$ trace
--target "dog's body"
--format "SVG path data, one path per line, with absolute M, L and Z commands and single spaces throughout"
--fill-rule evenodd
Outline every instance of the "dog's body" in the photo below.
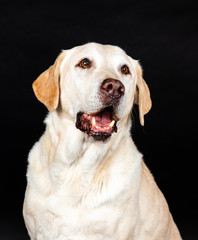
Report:
M 139 104 L 140 124 L 144 125 L 144 115 L 150 110 L 151 102 L 148 88 L 142 77 L 142 73 L 138 62 L 129 57 L 119 48 L 114 46 L 91 43 L 62 52 L 54 64 L 35 81 L 33 86 L 37 98 L 46 105 L 50 112 L 46 120 L 46 131 L 30 152 L 27 177 L 28 181 L 25 198 L 23 213 L 28 232 L 32 240 L 109 240 L 177 240 L 181 239 L 180 235 L 170 213 L 166 202 L 149 171 L 142 160 L 142 156 L 136 148 L 130 136 L 130 129 L 131 125 L 130 114 L 134 102 Z

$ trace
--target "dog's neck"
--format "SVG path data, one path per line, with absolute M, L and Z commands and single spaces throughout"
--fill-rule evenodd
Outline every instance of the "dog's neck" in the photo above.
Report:
M 51 139 L 52 144 L 56 150 L 56 154 L 55 159 L 62 162 L 68 166 L 76 162 L 79 164 L 86 165 L 86 167 L 94 165 L 100 162 L 101 158 L 102 160 L 107 153 L 107 152 L 113 145 L 116 150 L 118 142 L 120 145 L 120 140 L 122 137 L 123 133 L 125 133 L 125 138 L 130 136 L 130 123 L 131 125 L 130 119 L 125 119 L 125 121 L 122 125 L 118 123 L 118 133 L 113 133 L 109 140 L 105 141 L 106 142 L 100 141 L 96 141 L 82 132 L 76 128 L 74 120 L 67 117 L 61 115 L 56 111 L 49 114 L 45 121 L 47 128 L 46 130 L 50 133 Z M 129 134 L 126 137 L 126 131 Z
M 93 206 L 100 204 L 120 193 L 123 185 L 127 186 L 129 184 L 132 177 L 137 177 L 140 168 L 142 155 L 137 150 L 130 136 L 130 119 L 128 119 L 128 123 L 120 124 L 118 122 L 118 132 L 112 134 L 111 138 L 105 142 L 99 141 L 95 141 L 76 128 L 74 121 L 68 118 L 62 117 L 56 112 L 51 112 L 46 119 L 46 130 L 42 141 L 46 148 L 48 146 L 46 158 L 48 171 L 45 167 L 46 174 L 50 177 L 50 189 L 60 189 L 61 194 L 68 195 L 68 204 L 73 204 L 83 202 L 86 204 L 92 199 Z M 122 162 L 117 156 L 120 156 L 121 152 L 119 151 L 127 152 L 128 156 L 127 157 L 123 156 Z M 90 197 L 98 191 L 98 198 Z M 82 198 L 89 199 L 82 202 Z M 118 182 L 117 179 L 121 179 L 123 180 Z M 93 198 L 97 201 L 93 203 Z M 126 170 L 125 166 L 129 166 Z M 111 196 L 106 193 L 109 192 Z

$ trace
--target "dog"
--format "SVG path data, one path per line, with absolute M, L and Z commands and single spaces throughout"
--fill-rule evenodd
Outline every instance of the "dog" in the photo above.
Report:
M 146 240 L 180 240 L 181 236 L 172 217 L 165 199 L 156 184 L 153 177 L 143 161 L 142 155 L 137 149 L 130 135 L 131 123 L 131 111 L 134 104 L 138 104 L 140 124 L 144 126 L 144 115 L 149 112 L 151 105 L 150 91 L 142 75 L 142 69 L 138 61 L 133 59 L 117 46 L 90 43 L 68 50 L 63 50 L 57 58 L 54 64 L 39 76 L 33 83 L 33 89 L 36 96 L 50 111 L 45 120 L 46 129 L 39 141 L 35 143 L 29 154 L 27 174 L 27 185 L 23 208 L 23 215 L 29 235 L 32 240 Z

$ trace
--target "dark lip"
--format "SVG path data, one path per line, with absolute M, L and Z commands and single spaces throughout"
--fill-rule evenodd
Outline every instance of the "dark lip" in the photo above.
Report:
M 108 140 L 111 136 L 113 132 L 117 132 L 117 125 L 116 125 L 119 120 L 115 113 L 115 108 L 114 110 L 113 106 L 107 106 L 109 107 L 104 107 L 104 108 L 96 112 L 90 113 L 90 114 L 82 112 L 78 112 L 77 114 L 76 121 L 76 128 L 83 132 L 94 139 L 96 141 L 104 141 Z M 87 119 L 84 118 L 83 115 L 86 114 L 90 116 L 92 116 L 100 113 L 103 111 L 108 111 L 110 112 L 112 116 L 112 120 L 116 121 L 115 122 L 114 126 L 112 127 L 111 131 L 104 132 L 93 130 L 91 128 L 91 122 Z
M 110 131 L 112 132 L 108 133 L 94 132 L 95 133 L 90 132 L 89 135 L 96 141 L 107 141 L 111 136 L 111 135 L 114 131 Z M 118 130 L 115 131 L 116 133 L 117 131 Z

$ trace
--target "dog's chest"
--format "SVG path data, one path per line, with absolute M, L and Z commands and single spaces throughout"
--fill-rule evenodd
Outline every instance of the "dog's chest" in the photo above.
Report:
M 121 226 L 123 221 L 123 211 L 119 207 L 107 204 L 103 204 L 102 206 L 89 208 L 80 206 L 69 206 L 62 199 L 55 197 L 50 197 L 44 211 L 39 217 L 38 223 L 42 225 L 37 227 L 44 230 L 37 234 L 41 234 L 42 238 L 40 239 L 60 239 L 80 240 L 97 239 L 111 239 L 117 231 L 117 226 Z

